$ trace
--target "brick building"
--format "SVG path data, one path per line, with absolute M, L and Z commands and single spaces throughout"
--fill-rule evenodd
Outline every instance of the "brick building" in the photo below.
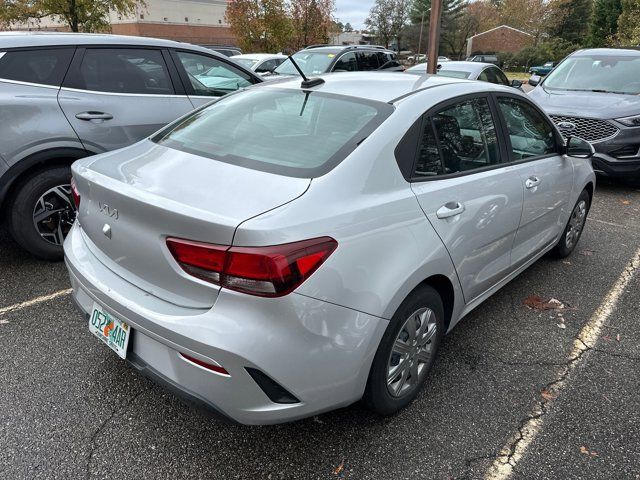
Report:
M 224 18 L 228 2 L 227 0 L 146 0 L 146 6 L 137 8 L 135 13 L 127 16 L 120 16 L 112 12 L 110 16 L 111 30 L 114 34 L 156 37 L 198 44 L 235 44 L 235 38 Z M 37 22 L 21 25 L 15 29 L 24 30 L 55 30 L 62 31 L 69 30 L 67 26 L 52 18 L 45 18 Z
M 529 45 L 533 44 L 535 40 L 533 35 L 506 25 L 502 25 L 497 27 L 475 35 L 467 39 L 467 56 L 484 53 L 511 52 L 516 52 Z

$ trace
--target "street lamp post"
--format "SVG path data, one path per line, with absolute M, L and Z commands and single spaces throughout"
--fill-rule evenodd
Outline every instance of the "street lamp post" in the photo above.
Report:
M 432 0 L 431 3 L 430 22 L 428 43 L 427 64 L 427 73 L 435 74 L 437 70 L 437 64 L 439 48 L 440 32 L 440 23 L 442 7 L 442 0 Z

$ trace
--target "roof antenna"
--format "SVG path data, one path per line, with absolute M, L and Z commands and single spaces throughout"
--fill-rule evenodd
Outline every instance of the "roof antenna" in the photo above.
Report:
M 294 66 L 299 73 L 303 79 L 301 86 L 303 88 L 309 88 L 317 86 L 325 83 L 324 79 L 320 78 L 310 78 L 312 79 L 307 78 L 305 74 L 297 64 L 291 55 L 289 55 L 288 58 Z

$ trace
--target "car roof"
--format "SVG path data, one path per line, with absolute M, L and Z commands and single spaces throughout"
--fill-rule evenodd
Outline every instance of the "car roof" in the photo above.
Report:
M 572 53 L 571 56 L 579 56 L 602 55 L 627 56 L 640 56 L 640 49 L 634 48 L 596 48 L 592 49 L 583 49 Z
M 282 54 L 257 53 L 256 53 L 249 53 L 245 54 L 234 55 L 229 58 L 242 59 L 250 59 L 261 60 L 268 59 L 287 58 L 287 56 Z
M 20 32 L 12 31 L 10 32 L 0 32 L 0 48 L 34 47 L 43 46 L 65 46 L 88 45 L 99 45 L 103 44 L 120 45 L 150 46 L 178 48 L 186 48 L 209 53 L 212 51 L 201 46 L 169 40 L 146 37 L 105 34 L 73 33 L 69 32 Z
M 324 79 L 324 83 L 309 90 L 333 94 L 350 96 L 375 101 L 392 103 L 415 92 L 429 88 L 464 83 L 468 84 L 470 94 L 476 91 L 504 91 L 500 86 L 484 82 L 478 82 L 435 75 L 418 76 L 414 75 L 407 75 L 397 72 L 343 72 L 320 75 L 319 77 Z M 261 84 L 260 88 L 275 88 L 302 89 L 300 76 Z

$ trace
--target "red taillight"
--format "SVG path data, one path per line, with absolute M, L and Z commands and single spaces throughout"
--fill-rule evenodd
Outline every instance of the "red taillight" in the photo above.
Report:
M 70 184 L 73 201 L 76 208 L 77 210 L 79 207 L 81 198 L 74 178 L 72 178 Z
M 337 242 L 328 236 L 314 239 L 268 247 L 228 247 L 174 238 L 167 238 L 167 246 L 174 257 L 186 272 L 199 278 L 230 289 L 259 296 L 276 297 L 288 294 L 305 281 L 331 254 L 337 247 Z
M 180 356 L 188 361 L 208 370 L 221 374 L 226 375 L 230 374 L 222 367 L 218 365 L 214 365 L 203 361 L 196 358 L 180 352 Z

